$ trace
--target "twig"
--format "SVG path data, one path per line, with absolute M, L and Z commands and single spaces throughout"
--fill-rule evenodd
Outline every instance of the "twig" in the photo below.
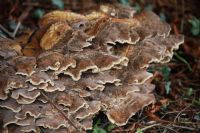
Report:
M 18 19 L 17 22 L 18 20 L 17 25 L 14 31 L 12 32 L 10 32 L 5 28 L 1 25 L 0 24 L 0 29 L 11 38 L 15 38 L 16 35 L 20 27 L 23 20 L 27 17 L 29 13 L 32 9 L 34 7 L 28 6 L 30 7 L 27 7 Z
M 186 84 L 195 86 L 200 87 L 200 84 L 196 83 L 194 83 L 191 81 L 182 81 L 182 83 L 188 83 Z M 200 83 L 199 81 L 196 82 L 199 82 Z
M 179 113 L 181 111 L 170 111 L 172 112 L 167 112 L 164 114 L 163 115 L 161 118 L 162 120 L 166 115 Z M 194 112 L 196 110 L 189 110 L 187 111 L 183 111 L 186 112 Z
M 185 2 L 186 1 L 182 0 L 182 13 L 181 26 L 181 33 L 183 33 L 185 20 L 184 18 L 185 10 Z
M 192 105 L 189 105 L 187 106 L 178 113 L 174 120 L 174 122 L 175 124 L 178 117 L 179 117 L 181 113 L 182 113 Z
M 41 91 L 41 93 L 45 98 L 48 102 L 49 100 L 49 104 L 50 103 L 62 114 L 65 118 L 76 130 L 76 131 L 80 132 L 81 129 L 78 129 L 75 125 L 63 112 L 50 100 L 44 93 L 44 92 Z
M 18 30 L 21 25 L 21 22 L 18 22 L 16 27 L 12 35 L 14 39 L 14 37 L 15 37 Z
M 162 124 L 160 123 L 155 123 L 157 124 L 153 124 L 145 127 L 140 130 L 143 131 L 144 131 L 153 127 L 160 126 Z
M 174 125 L 171 126 L 178 128 L 187 129 L 188 130 L 195 131 L 196 129 L 191 127 L 181 126 L 172 124 Z
M 169 128 L 170 124 L 169 126 L 167 124 L 166 126 L 160 125 L 160 127 L 162 127 L 166 129 L 170 130 L 176 133 L 179 133 L 177 131 L 170 127 Z M 165 130 L 164 131 L 165 133 Z
M 7 35 L 12 38 L 13 38 L 13 36 L 11 32 L 10 32 L 0 24 L 0 29 Z
M 131 127 L 127 129 L 115 129 L 111 131 L 111 133 L 122 132 L 130 132 L 131 130 L 131 132 L 135 130 L 135 123 L 132 123 Z

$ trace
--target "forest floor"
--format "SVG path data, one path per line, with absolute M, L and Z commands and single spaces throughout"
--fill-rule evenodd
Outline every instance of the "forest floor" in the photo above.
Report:
M 0 2 L 0 36 L 12 38 L 23 35 L 28 29 L 37 29 L 37 21 L 43 14 L 56 9 L 60 9 L 71 10 L 77 12 L 84 12 L 90 9 L 94 9 L 102 3 L 120 3 L 132 7 L 139 12 L 142 10 L 152 10 L 158 14 L 162 21 L 166 21 L 171 25 L 173 34 L 184 34 L 185 38 L 185 42 L 181 46 L 179 50 L 175 52 L 173 59 L 167 65 L 152 65 L 149 70 L 154 74 L 153 83 L 157 86 L 154 92 L 157 102 L 153 105 L 149 106 L 140 111 L 134 116 L 130 120 L 126 126 L 122 127 L 117 127 L 108 122 L 107 118 L 102 114 L 98 115 L 95 119 L 93 133 L 120 132 L 118 133 L 124 132 L 131 133 L 135 132 L 140 133 L 146 132 L 151 133 L 155 133 L 159 132 L 166 133 L 170 132 L 179 133 L 186 133 L 190 132 L 193 133 L 200 132 L 200 1 L 198 0 L 117 0 L 103 0 L 101 1 L 95 0 L 20 0 L 4 0 Z

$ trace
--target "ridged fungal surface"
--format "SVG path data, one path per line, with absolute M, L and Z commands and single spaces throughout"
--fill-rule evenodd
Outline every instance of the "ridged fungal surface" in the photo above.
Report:
M 0 39 L 0 117 L 3 121 L 3 131 L 8 133 L 31 132 L 40 132 L 41 127 L 50 133 L 81 132 L 92 129 L 93 119 L 100 111 L 104 112 L 110 121 L 118 126 L 126 125 L 128 121 L 137 111 L 150 104 L 155 102 L 155 98 L 152 92 L 155 86 L 150 83 L 151 73 L 147 72 L 150 63 L 167 63 L 172 57 L 173 51 L 177 49 L 184 40 L 182 35 L 170 35 L 170 26 L 166 23 L 160 21 L 159 17 L 152 12 L 145 12 L 137 13 L 133 10 L 122 6 L 110 6 L 102 5 L 98 11 L 93 12 L 83 15 L 66 11 L 54 11 L 43 16 L 39 22 L 39 29 L 30 37 L 30 41 L 22 48 L 17 49 L 13 41 L 3 38 Z

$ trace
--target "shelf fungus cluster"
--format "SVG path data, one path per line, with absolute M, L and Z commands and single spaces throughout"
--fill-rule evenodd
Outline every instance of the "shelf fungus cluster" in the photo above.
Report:
M 67 11 L 53 11 L 43 16 L 39 22 L 39 29 L 29 38 L 29 42 L 21 48 L 12 40 L 1 38 L 0 41 L 0 118 L 3 122 L 3 131 L 8 133 L 31 132 L 37 132 L 42 129 L 52 133 L 77 132 L 81 130 L 81 132 L 92 129 L 93 119 L 100 111 L 105 113 L 109 121 L 119 126 L 125 125 L 128 121 L 137 111 L 150 104 L 155 102 L 155 98 L 152 92 L 155 86 L 149 82 L 153 74 L 146 71 L 150 64 L 155 63 L 167 63 L 172 57 L 173 51 L 176 50 L 183 41 L 183 35 L 170 35 L 170 26 L 164 22 L 160 21 L 159 17 L 152 12 L 146 12 L 136 13 L 131 9 L 119 6 L 104 6 L 100 7 L 99 11 L 95 11 L 83 15 Z

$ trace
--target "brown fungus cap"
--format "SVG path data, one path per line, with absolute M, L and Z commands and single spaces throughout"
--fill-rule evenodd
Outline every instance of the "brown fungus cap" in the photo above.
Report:
M 150 104 L 151 103 L 155 102 L 155 100 L 153 94 L 147 94 L 133 93 L 129 93 L 125 99 L 118 104 L 116 104 L 109 109 L 106 114 L 109 120 L 113 123 L 119 126 L 125 125 L 130 117 L 132 116 L 138 111 L 145 106 Z M 141 98 L 142 97 L 144 98 Z
M 5 100 L 0 100 L 0 107 L 12 110 L 14 112 L 19 112 L 21 109 L 21 105 L 20 105 L 16 102 L 17 101 L 11 98 L 9 98 Z
M 83 51 L 83 48 L 88 47 L 92 45 L 89 41 L 93 40 L 92 39 L 92 37 L 91 37 L 82 31 L 77 31 L 72 34 L 72 38 L 68 41 L 67 48 L 67 50 L 74 51 Z
M 64 56 L 61 54 L 57 52 L 45 52 L 41 54 L 38 56 L 38 58 L 37 63 L 38 67 L 41 71 L 45 71 L 50 69 L 51 70 L 58 70 L 60 67 L 64 59 Z
M 65 22 L 57 22 L 53 24 L 47 29 L 46 33 L 42 36 L 42 37 L 40 41 L 40 45 L 42 49 L 47 50 L 51 49 L 52 48 L 65 36 L 65 32 L 69 31 L 70 29 L 69 25 Z
M 79 95 L 72 91 L 73 92 L 63 93 L 65 92 L 60 92 L 56 95 L 55 102 L 56 103 L 60 105 L 62 105 L 66 106 L 68 111 L 70 114 L 73 113 L 77 112 L 77 111 L 88 104 L 86 102 L 83 98 L 79 97 Z
M 40 91 L 37 89 L 29 91 L 27 88 L 21 88 L 19 89 L 13 90 L 11 96 L 13 99 L 19 99 L 20 96 L 26 98 L 31 99 L 35 99 L 40 95 Z
M 47 73 L 39 71 L 40 72 L 35 73 L 32 75 L 28 77 L 27 76 L 26 82 L 28 82 L 32 84 L 32 85 L 36 85 L 37 86 L 43 83 L 51 83 L 49 84 L 54 85 L 54 83 L 52 77 L 50 77 Z
M 34 70 L 36 66 L 36 61 L 35 57 L 27 57 L 24 56 L 20 57 L 16 57 L 18 58 L 14 59 L 15 65 L 17 69 L 16 75 L 17 74 L 24 75 L 29 76 L 27 75 L 31 75 L 35 72 Z
M 11 124 L 16 123 L 17 123 L 17 119 L 15 117 L 15 112 L 14 112 L 11 110 L 3 108 L 3 110 L 1 107 L 1 110 L 0 115 L 3 121 L 3 126 L 4 128 Z
M 133 8 L 125 6 L 118 4 L 114 4 L 116 5 L 101 5 L 100 7 L 100 11 L 101 11 L 106 14 L 107 14 L 112 17 L 121 18 L 133 18 L 133 17 L 136 12 Z
M 54 24 L 54 23 L 59 22 L 66 22 L 66 21 L 71 24 L 77 24 L 79 22 L 83 22 L 81 21 L 85 22 L 86 21 L 86 17 L 83 15 L 72 12 L 66 11 L 53 11 L 43 16 L 39 21 L 39 26 L 41 27 Z
M 4 59 L 6 59 L 14 57 L 18 55 L 18 53 L 16 52 L 18 52 L 16 48 L 15 50 L 15 45 L 16 45 L 14 41 L 10 39 L 6 38 L 0 37 L 0 57 Z M 20 49 L 21 51 L 21 48 Z
M 0 99 L 2 100 L 6 100 L 8 98 L 6 92 L 5 94 L 5 89 L 7 85 L 7 78 L 5 77 L 0 77 Z M 2 76 L 4 75 L 2 74 L 1 74 Z
M 4 45 L 5 40 L 0 39 L 0 55 L 1 59 L 0 64 L 0 110 L 3 122 L 3 130 L 9 133 L 30 132 L 38 132 L 40 126 L 48 132 L 62 133 L 63 132 L 76 133 L 78 129 L 83 129 L 82 133 L 92 128 L 93 119 L 100 111 L 104 112 L 110 121 L 118 126 L 126 125 L 129 119 L 137 112 L 146 106 L 155 102 L 155 98 L 152 92 L 156 85 L 150 84 L 150 78 L 154 75 L 146 71 L 151 63 L 165 63 L 171 60 L 174 50 L 178 49 L 179 45 L 183 43 L 184 39 L 182 35 L 170 35 L 170 27 L 166 22 L 161 22 L 158 16 L 152 12 L 147 11 L 139 13 L 135 13 L 133 9 L 124 6 L 116 5 L 102 5 L 99 10 L 83 15 L 67 11 L 53 11 L 43 16 L 39 22 L 39 28 L 30 38 L 30 42 L 22 49 L 22 54 L 15 44 L 10 40 L 8 45 Z
M 68 127 L 68 125 L 69 125 L 67 120 L 60 114 L 56 114 L 58 115 L 55 115 L 44 117 L 37 119 L 35 123 L 37 125 L 35 126 L 40 126 L 45 128 L 56 129 L 60 128 L 61 127 Z
M 21 126 L 14 124 L 9 124 L 11 125 L 7 126 L 8 127 L 4 129 L 4 132 L 7 133 L 18 133 L 25 132 L 23 133 L 32 132 L 36 132 L 37 131 L 35 127 L 35 125 Z

